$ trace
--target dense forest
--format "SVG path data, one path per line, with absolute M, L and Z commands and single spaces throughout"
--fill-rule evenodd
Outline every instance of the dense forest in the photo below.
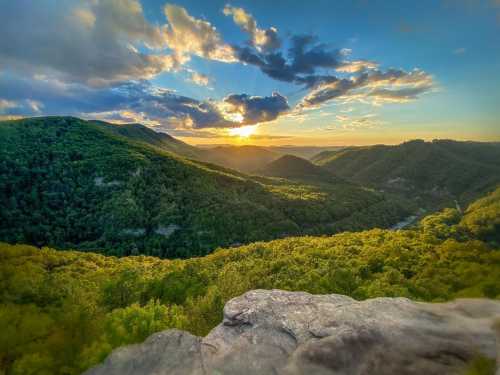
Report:
M 341 293 L 359 299 L 381 296 L 403 296 L 422 301 L 443 301 L 458 297 L 479 297 L 500 298 L 500 188 L 475 202 L 463 213 L 455 209 L 447 209 L 424 218 L 415 229 L 394 231 L 378 229 L 355 233 L 346 232 L 329 237 L 293 237 L 228 249 L 220 249 L 204 257 L 185 260 L 163 260 L 155 257 L 135 256 L 122 258 L 72 251 L 60 251 L 23 245 L 0 244 L 0 361 L 0 373 L 10 375 L 30 375 L 77 374 L 101 360 L 116 346 L 142 341 L 153 332 L 176 326 L 201 336 L 221 321 L 221 312 L 225 301 L 248 290 L 258 288 L 308 291 L 314 293 Z
M 136 124 L 119 126 L 97 121 L 85 121 L 69 117 L 50 117 L 0 122 L 0 244 L 0 375 L 74 375 L 97 363 L 118 346 L 142 341 L 153 332 L 176 327 L 202 336 L 220 322 L 224 302 L 249 290 L 278 288 L 316 293 L 339 293 L 362 299 L 383 296 L 401 296 L 424 301 L 443 301 L 458 297 L 500 298 L 500 192 L 497 159 L 498 145 L 444 141 L 428 143 L 416 141 L 397 146 L 379 146 L 329 151 L 313 158 L 314 164 L 304 159 L 267 150 L 232 150 L 249 153 L 244 165 L 267 164 L 253 176 L 208 163 L 207 152 Z M 407 230 L 382 230 L 422 209 L 454 205 L 429 215 Z M 465 209 L 465 203 L 488 191 Z M 421 203 L 432 195 L 429 206 Z
M 437 140 L 430 142 L 425 142 L 421 140 L 416 140 L 393 146 L 382 145 L 346 148 L 341 150 L 323 152 L 310 159 L 315 163 L 348 180 L 376 188 L 405 194 L 417 199 L 421 197 L 419 204 L 424 205 L 428 202 L 452 204 L 455 199 L 460 203 L 467 202 L 488 190 L 500 182 L 500 143 L 462 142 L 447 140 Z
M 222 167 L 184 158 L 174 153 L 195 154 L 197 150 L 164 134 L 159 134 L 140 125 L 121 126 L 67 117 L 48 117 L 0 122 L 0 240 L 7 242 L 96 251 L 119 256 L 143 254 L 171 258 L 205 255 L 219 246 L 228 246 L 297 235 L 333 234 L 342 230 L 359 230 L 376 227 L 388 227 L 417 209 L 410 202 L 385 195 L 342 180 L 337 180 L 328 184 L 248 176 Z

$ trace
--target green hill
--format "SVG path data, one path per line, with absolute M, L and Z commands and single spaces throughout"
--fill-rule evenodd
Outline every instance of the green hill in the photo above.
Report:
M 202 145 L 196 148 L 202 152 L 199 156 L 195 157 L 199 160 L 209 161 L 210 162 L 247 173 L 257 173 L 265 167 L 269 163 L 285 155 L 290 155 L 302 158 L 307 159 L 323 151 L 339 150 L 343 147 L 330 146 L 328 147 L 312 146 L 264 146 L 244 145 L 240 146 L 232 145 L 218 145 L 214 146 L 206 145 Z
M 243 146 L 219 146 L 212 148 L 203 150 L 204 154 L 201 158 L 202 160 L 210 162 L 247 173 L 253 173 L 266 164 L 280 157 L 280 154 L 258 146 L 245 145 Z
M 292 155 L 285 155 L 271 162 L 257 172 L 259 174 L 266 176 L 286 178 L 294 180 L 305 181 L 319 181 L 337 183 L 343 182 L 342 180 L 335 176 L 327 169 L 313 164 L 308 160 Z
M 401 296 L 423 301 L 438 301 L 469 297 L 500 298 L 500 249 L 497 244 L 485 242 L 476 237 L 476 233 L 491 233 L 498 230 L 489 225 L 489 221 L 475 220 L 488 212 L 493 217 L 499 218 L 500 189 L 470 206 L 463 215 L 458 210 L 448 209 L 425 218 L 416 229 L 394 231 L 377 229 L 355 233 L 343 233 L 330 237 L 294 237 L 268 242 L 260 242 L 237 248 L 221 249 L 207 256 L 185 260 L 164 260 L 145 256 L 117 258 L 88 253 L 37 248 L 29 246 L 0 244 L 0 325 L 3 335 L 0 341 L 0 372 L 7 374 L 31 374 L 74 375 L 99 362 L 115 347 L 142 341 L 152 333 L 169 328 L 184 329 L 198 335 L 204 335 L 221 321 L 224 302 L 251 289 L 281 289 L 319 294 L 338 293 L 362 299 L 384 296 Z
M 343 147 L 345 148 L 341 148 L 333 150 L 325 150 L 311 156 L 309 159 L 312 163 L 320 164 L 324 164 L 329 161 L 333 160 L 334 156 L 340 153 L 340 152 L 354 149 L 355 147 Z
M 314 156 L 324 151 L 330 151 L 339 150 L 345 147 L 343 146 L 301 146 L 285 145 L 283 146 L 267 146 L 266 149 L 285 155 L 287 154 L 303 158 L 308 159 L 308 160 Z
M 425 194 L 449 201 L 457 200 L 462 203 L 467 202 L 483 193 L 500 182 L 500 143 L 461 142 L 445 140 L 437 140 L 430 142 L 415 140 L 395 146 L 375 145 L 377 146 L 348 148 L 339 151 L 323 152 L 312 159 L 315 163 L 328 169 L 339 176 L 358 183 L 390 191 L 406 192 L 410 195 Z
M 142 142 L 179 155 L 194 159 L 199 159 L 203 158 L 203 150 L 187 144 L 163 132 L 157 132 L 141 124 L 129 124 L 117 125 L 99 121 L 94 121 L 94 124 L 112 132 L 112 133 L 126 137 L 133 141 Z
M 136 125 L 122 126 L 67 117 L 48 117 L 0 122 L 0 240 L 13 243 L 27 243 L 39 246 L 49 245 L 58 248 L 75 248 L 85 250 L 97 250 L 116 255 L 145 254 L 166 257 L 184 257 L 207 254 L 217 247 L 300 234 L 329 234 L 348 229 L 353 230 L 389 226 L 408 213 L 408 209 L 399 202 L 387 200 L 384 195 L 344 184 L 325 186 L 265 178 L 255 178 L 210 164 L 188 160 L 163 150 L 174 143 L 170 138 Z

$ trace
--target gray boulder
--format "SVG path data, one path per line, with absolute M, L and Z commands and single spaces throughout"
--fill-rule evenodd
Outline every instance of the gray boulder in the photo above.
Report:
M 446 303 L 417 303 L 404 298 L 376 298 L 359 302 L 343 295 L 313 295 L 301 292 L 254 290 L 229 301 L 224 308 L 224 320 L 205 337 L 200 338 L 179 330 L 169 330 L 151 336 L 144 343 L 117 349 L 100 365 L 86 372 L 86 375 L 239 374 L 394 374 L 437 375 L 461 373 L 467 364 L 478 355 L 496 359 L 496 339 L 492 324 L 500 315 L 500 301 L 477 299 L 464 299 Z

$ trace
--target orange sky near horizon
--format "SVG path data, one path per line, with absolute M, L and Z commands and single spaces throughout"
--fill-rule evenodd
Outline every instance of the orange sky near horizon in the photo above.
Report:
M 378 134 L 359 134 L 355 132 L 333 134 L 328 137 L 324 136 L 320 137 L 311 135 L 307 136 L 277 136 L 273 135 L 257 134 L 246 136 L 225 136 L 209 138 L 189 137 L 175 137 L 191 145 L 211 145 L 226 144 L 238 146 L 246 145 L 267 146 L 283 146 L 287 145 L 302 146 L 347 146 L 352 145 L 361 146 L 379 144 L 386 144 L 390 145 L 397 144 L 416 139 L 422 139 L 426 141 L 431 141 L 434 139 L 451 139 L 459 141 L 500 142 L 500 134 L 497 132 L 486 133 L 482 132 L 468 132 L 457 135 L 447 131 L 437 131 L 432 133 L 426 132 L 410 132 L 404 133 L 400 132 L 390 134 L 379 129 Z

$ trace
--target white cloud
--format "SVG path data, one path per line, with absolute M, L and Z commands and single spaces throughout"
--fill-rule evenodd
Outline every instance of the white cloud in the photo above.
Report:
M 356 116 L 336 115 L 336 122 L 331 124 L 323 130 L 336 131 L 340 130 L 347 131 L 353 131 L 367 129 L 371 129 L 376 128 L 383 125 L 385 123 L 379 119 L 377 115 L 372 113 L 369 113 L 364 115 Z
M 334 100 L 346 103 L 354 101 L 358 101 L 375 105 L 380 105 L 386 103 L 403 103 L 417 99 L 419 95 L 431 91 L 435 85 L 432 75 L 416 69 L 410 72 L 396 69 L 390 69 L 386 71 L 374 70 L 364 71 L 357 75 L 346 78 L 337 79 L 319 85 L 310 91 L 298 104 L 296 110 L 312 109 L 317 108 Z
M 200 86 L 208 86 L 210 82 L 210 78 L 206 75 L 193 71 L 191 74 L 190 81 Z
M 215 27 L 208 22 L 200 19 L 196 19 L 187 13 L 186 9 L 178 6 L 167 4 L 164 10 L 169 23 L 166 32 L 166 38 L 168 47 L 172 49 L 179 62 L 183 63 L 189 60 L 191 54 L 212 60 L 227 62 L 237 62 L 232 47 L 223 42 Z
M 247 13 L 243 8 L 239 8 L 226 5 L 222 12 L 227 16 L 232 16 L 234 22 L 244 31 L 249 34 L 251 43 L 260 51 L 273 50 L 280 47 L 281 43 L 278 36 L 276 28 L 272 27 L 264 30 L 257 27 L 257 23 L 251 14 Z
M 16 102 L 11 100 L 1 99 L 0 100 L 0 111 L 9 109 L 14 108 L 16 108 L 20 106 L 21 105 Z
M 379 66 L 378 63 L 370 61 L 364 60 L 356 60 L 354 61 L 347 61 L 342 64 L 338 67 L 337 66 L 336 71 L 344 73 L 356 73 L 362 71 L 371 69 L 375 69 Z
M 175 69 L 177 63 L 172 56 L 156 53 L 166 46 L 164 31 L 161 27 L 152 25 L 145 18 L 139 0 L 104 0 L 94 1 L 80 0 L 56 2 L 17 0 L 0 2 L 0 13 L 2 17 L 0 25 L 0 65 L 5 69 L 20 71 L 24 74 L 50 76 L 64 81 L 81 82 L 91 85 L 105 85 L 132 79 L 148 79 L 164 71 Z M 145 47 L 139 50 L 138 46 Z

